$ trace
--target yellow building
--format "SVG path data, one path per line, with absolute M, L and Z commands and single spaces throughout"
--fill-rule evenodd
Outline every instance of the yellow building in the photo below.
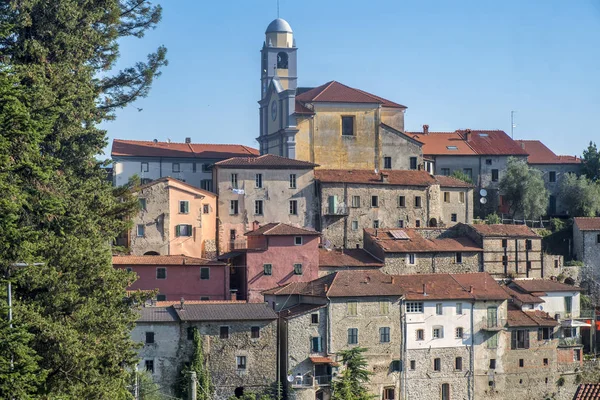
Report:
M 422 143 L 404 133 L 404 120 L 405 106 L 366 92 L 332 81 L 315 88 L 297 87 L 297 46 L 290 26 L 284 19 L 276 19 L 268 26 L 262 52 L 261 94 L 260 107 L 260 134 L 258 138 L 261 154 L 272 154 L 312 162 L 323 168 L 370 169 L 420 169 L 422 165 Z

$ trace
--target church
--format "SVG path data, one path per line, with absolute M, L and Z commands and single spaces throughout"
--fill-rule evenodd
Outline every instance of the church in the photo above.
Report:
M 258 139 L 261 154 L 271 154 L 310 162 L 327 169 L 368 169 L 373 170 L 388 169 L 417 170 L 423 167 L 423 143 L 404 132 L 404 122 L 405 106 L 359 89 L 353 88 L 336 81 L 331 81 L 315 88 L 298 87 L 297 50 L 296 41 L 291 27 L 287 21 L 277 18 L 268 25 L 261 53 L 261 98 L 259 102 L 260 122 L 260 132 Z

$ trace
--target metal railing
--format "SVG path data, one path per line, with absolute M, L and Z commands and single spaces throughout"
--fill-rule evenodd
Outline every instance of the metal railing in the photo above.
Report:
M 484 316 L 481 320 L 480 324 L 478 326 L 480 330 L 497 331 L 499 331 L 505 328 L 506 324 L 506 319 L 494 318 L 496 319 L 485 317 Z
M 306 375 L 301 377 L 295 377 L 291 384 L 292 388 L 303 388 L 314 387 L 315 385 L 320 386 L 330 386 L 332 379 L 332 375 L 317 376 L 315 377 Z

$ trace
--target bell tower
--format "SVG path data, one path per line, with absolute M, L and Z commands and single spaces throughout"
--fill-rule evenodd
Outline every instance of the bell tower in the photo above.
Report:
M 295 90 L 297 86 L 297 50 L 292 30 L 288 22 L 279 17 L 270 23 L 265 33 L 266 38 L 261 51 L 261 77 L 262 93 L 261 98 L 264 98 L 270 82 L 274 77 L 278 77 L 282 87 L 285 90 Z

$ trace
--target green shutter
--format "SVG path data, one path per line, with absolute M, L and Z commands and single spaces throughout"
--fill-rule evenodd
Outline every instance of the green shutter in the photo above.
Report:
M 180 230 L 181 232 L 180 225 L 176 225 L 176 237 L 179 237 L 180 235 Z

